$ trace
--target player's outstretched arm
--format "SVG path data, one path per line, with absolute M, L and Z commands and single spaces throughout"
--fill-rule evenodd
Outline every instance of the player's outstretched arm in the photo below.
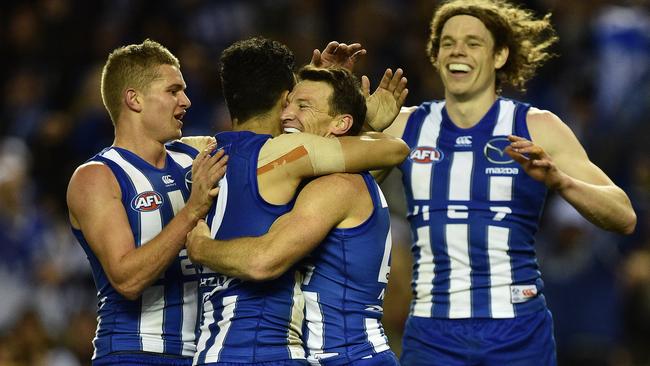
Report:
M 584 149 L 570 129 L 556 116 L 550 112 L 533 109 L 528 113 L 528 125 L 532 141 L 516 136 L 510 136 L 511 146 L 505 151 L 533 178 L 545 184 L 548 188 L 556 191 L 587 219 L 600 228 L 624 234 L 632 234 L 636 225 L 636 215 L 625 192 L 620 188 L 598 167 L 590 161 Z
M 159 234 L 143 245 L 137 248 L 121 198 L 121 191 L 118 183 L 110 168 L 100 163 L 89 163 L 81 166 L 74 173 L 68 186 L 67 201 L 72 226 L 82 231 L 92 250 L 99 260 L 112 286 L 127 299 L 136 300 L 146 288 L 159 278 L 183 247 L 186 235 L 195 225 L 199 218 L 204 217 L 219 189 L 213 189 L 215 183 L 224 175 L 226 158 L 220 160 L 223 152 L 211 157 L 207 148 L 196 157 L 193 169 L 194 181 L 190 198 L 187 203 Z
M 329 232 L 345 219 L 351 206 L 354 205 L 359 194 L 358 190 L 341 175 L 330 175 L 316 179 L 305 186 L 298 196 L 294 208 L 288 213 L 278 218 L 265 235 L 258 237 L 246 237 L 223 241 L 212 239 L 207 225 L 201 220 L 194 230 L 188 234 L 187 243 L 189 258 L 195 263 L 200 263 L 220 273 L 247 280 L 259 281 L 270 280 L 278 277 L 320 244 Z

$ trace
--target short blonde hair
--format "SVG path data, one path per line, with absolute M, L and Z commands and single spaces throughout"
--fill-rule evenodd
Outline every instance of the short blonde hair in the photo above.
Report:
M 158 65 L 171 65 L 180 68 L 180 64 L 177 58 L 166 48 L 159 43 L 146 38 L 141 44 L 132 44 L 115 49 L 110 53 L 102 71 L 101 84 L 101 93 L 103 102 L 114 125 L 118 119 L 122 104 L 122 96 L 125 89 L 130 88 L 146 91 L 152 81 L 160 76 Z
M 507 47 L 509 51 L 508 59 L 502 68 L 496 71 L 497 89 L 504 84 L 509 84 L 521 91 L 525 91 L 525 83 L 534 76 L 537 68 L 554 55 L 548 50 L 558 39 L 550 21 L 551 13 L 547 14 L 541 19 L 535 19 L 534 15 L 528 10 L 522 9 L 504 0 L 452 0 L 444 3 L 435 11 L 431 24 L 431 32 L 427 48 L 427 53 L 432 64 L 436 66 L 437 56 L 440 45 L 440 36 L 445 23 L 451 18 L 458 15 L 467 15 L 475 17 L 482 21 L 493 37 L 495 46 L 494 51 Z

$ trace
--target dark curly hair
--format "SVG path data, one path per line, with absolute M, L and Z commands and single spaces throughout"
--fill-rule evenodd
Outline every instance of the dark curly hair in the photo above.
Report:
M 350 114 L 353 119 L 353 125 L 345 135 L 358 135 L 362 128 L 364 123 L 367 111 L 366 102 L 363 94 L 361 90 L 358 78 L 347 70 L 342 68 L 318 68 L 310 65 L 306 65 L 299 70 L 298 75 L 300 80 L 320 81 L 325 82 L 331 86 L 333 90 L 328 102 L 330 115 L 345 114 Z
M 232 119 L 242 122 L 256 115 L 266 113 L 275 105 L 282 92 L 293 89 L 295 82 L 295 77 L 293 71 L 295 61 L 293 53 L 282 43 L 261 37 L 254 37 L 249 39 L 236 42 L 223 51 L 220 57 L 222 90 Z
M 482 21 L 493 37 L 496 51 L 505 47 L 509 48 L 509 55 L 505 65 L 496 72 L 497 89 L 504 84 L 509 84 L 521 91 L 525 91 L 525 83 L 533 77 L 537 68 L 553 56 L 548 50 L 558 39 L 550 21 L 551 13 L 547 14 L 541 19 L 536 19 L 530 11 L 519 8 L 505 0 L 452 0 L 444 3 L 436 9 L 431 24 L 431 33 L 427 47 L 427 53 L 432 64 L 436 67 L 437 56 L 440 45 L 440 36 L 445 23 L 451 18 L 457 15 L 469 15 L 477 18 Z

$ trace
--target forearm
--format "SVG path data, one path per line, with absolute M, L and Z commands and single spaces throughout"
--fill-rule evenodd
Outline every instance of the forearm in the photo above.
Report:
M 112 272 L 118 274 L 111 280 L 119 292 L 129 299 L 138 298 L 144 290 L 158 280 L 177 257 L 179 253 L 184 247 L 186 235 L 194 226 L 198 219 L 187 210 L 183 209 L 153 238 L 139 247 L 125 255 L 120 262 L 120 268 Z
M 399 138 L 393 137 L 383 133 L 371 132 L 367 132 L 358 137 L 361 143 L 349 144 L 347 138 L 340 139 L 345 156 L 345 164 L 346 172 L 357 172 L 367 170 L 383 169 L 390 168 L 402 162 L 407 156 L 410 150 L 404 141 Z
M 227 241 L 215 240 L 208 237 L 201 237 L 193 247 L 191 253 L 191 258 L 192 262 L 200 264 L 209 268 L 219 273 L 245 280 L 263 280 L 267 279 L 259 276 L 259 258 L 266 258 L 260 247 L 251 242 L 252 238 L 245 237 Z
M 595 225 L 605 230 L 617 232 L 623 234 L 631 234 L 634 230 L 636 223 L 636 215 L 632 207 L 629 199 L 623 190 L 614 185 L 600 185 L 590 184 L 577 179 L 566 176 L 561 187 L 557 188 L 557 192 L 568 202 L 574 206 L 584 217 Z

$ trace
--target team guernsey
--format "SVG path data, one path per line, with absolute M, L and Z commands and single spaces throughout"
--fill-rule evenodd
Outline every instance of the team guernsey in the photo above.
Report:
M 247 282 L 217 273 L 204 266 L 200 269 L 200 290 L 203 301 L 203 313 L 194 364 L 283 362 L 295 360 L 305 362 L 305 352 L 300 339 L 304 304 L 300 290 L 301 277 L 297 271 L 290 270 L 275 280 L 263 282 Z M 259 236 L 265 234 L 276 219 L 291 209 L 293 202 L 285 205 L 273 205 L 266 202 L 260 195 L 257 183 L 257 165 L 259 152 L 262 146 L 271 136 L 257 134 L 247 131 L 218 133 L 216 137 L 218 149 L 224 149 L 229 158 L 227 173 L 220 183 L 220 192 L 216 203 L 208 213 L 207 221 L 213 237 L 222 240 L 246 236 Z
M 446 112 L 444 101 L 425 102 L 411 114 L 403 136 L 411 150 L 410 156 L 400 166 L 407 198 L 408 216 L 413 236 L 412 253 L 415 261 L 412 284 L 415 296 L 411 306 L 411 316 L 434 318 L 510 318 L 544 309 L 543 284 L 535 257 L 534 238 L 546 193 L 545 186 L 528 176 L 523 169 L 503 151 L 508 144 L 507 135 L 512 134 L 531 139 L 525 122 L 529 105 L 499 97 L 484 117 L 472 128 L 462 129 L 453 124 Z
M 333 229 L 306 261 L 306 272 L 302 288 L 305 299 L 305 334 L 309 363 L 315 365 L 345 365 L 357 360 L 369 359 L 381 352 L 390 350 L 380 320 L 383 313 L 383 299 L 390 269 L 391 240 L 390 217 L 386 201 L 380 189 L 370 174 L 363 172 L 363 177 L 372 198 L 374 208 L 371 216 L 358 227 L 343 229 Z
M 92 268 L 94 280 L 98 290 L 98 325 L 93 343 L 94 349 L 93 360 L 111 354 L 152 353 L 191 359 L 195 351 L 195 334 L 197 323 L 197 294 L 198 286 L 196 270 L 189 260 L 185 248 L 156 282 L 147 288 L 138 300 L 132 301 L 125 298 L 113 288 L 98 259 L 89 246 L 82 232 L 73 228 L 74 233 L 86 253 Z M 122 200 L 137 247 L 144 245 L 161 232 L 162 228 L 183 208 L 190 194 L 185 179 L 190 175 L 192 162 L 198 151 L 177 141 L 166 146 L 167 152 L 165 167 L 161 169 L 156 168 L 128 150 L 116 147 L 108 147 L 88 161 L 102 162 L 111 169 L 119 184 L 122 194 Z

